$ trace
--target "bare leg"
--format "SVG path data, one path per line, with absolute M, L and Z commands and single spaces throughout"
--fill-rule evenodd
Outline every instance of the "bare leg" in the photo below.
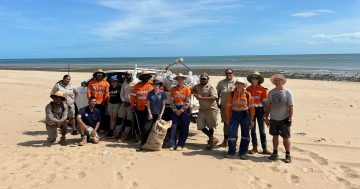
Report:
M 278 150 L 279 142 L 279 135 L 274 135 L 273 138 L 273 150 Z
M 73 118 L 69 118 L 69 120 L 73 130 L 76 130 L 75 119 Z
M 291 146 L 290 138 L 283 138 L 283 142 L 286 152 L 290 152 L 290 144 Z

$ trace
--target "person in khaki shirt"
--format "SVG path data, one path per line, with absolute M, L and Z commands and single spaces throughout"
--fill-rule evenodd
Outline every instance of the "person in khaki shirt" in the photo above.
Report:
M 53 144 L 56 140 L 57 136 L 57 128 L 60 127 L 61 129 L 61 137 L 60 144 L 62 145 L 66 145 L 65 136 L 67 132 L 67 126 L 66 121 L 68 113 L 68 106 L 63 102 L 66 100 L 64 96 L 62 91 L 56 91 L 56 92 L 50 95 L 50 97 L 54 100 L 48 104 L 45 108 L 46 118 L 45 117 L 46 128 L 48 136 L 48 141 Z
M 197 121 L 197 129 L 200 130 L 209 137 L 207 149 L 209 150 L 213 149 L 213 148 L 219 141 L 216 137 L 212 136 L 214 135 L 214 129 L 216 128 L 217 124 L 217 102 L 216 104 L 217 93 L 214 87 L 209 83 L 208 84 L 209 78 L 208 74 L 205 73 L 200 76 L 200 84 L 195 85 L 192 89 L 192 92 L 199 102 L 200 105 L 198 118 Z
M 229 127 L 226 123 L 226 109 L 227 99 L 229 95 L 235 88 L 235 81 L 233 75 L 233 71 L 231 68 L 227 68 L 225 71 L 226 78 L 222 80 L 218 83 L 216 88 L 218 96 L 217 101 L 218 107 L 220 108 L 221 118 L 221 119 L 224 124 L 223 130 L 224 134 L 224 138 L 223 142 L 218 146 L 222 147 L 227 147 L 228 141 L 227 143 L 228 137 L 228 127 Z

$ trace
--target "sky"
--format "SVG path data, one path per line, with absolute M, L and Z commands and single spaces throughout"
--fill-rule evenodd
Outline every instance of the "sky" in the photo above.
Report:
M 360 53 L 360 0 L 228 0 L 0 0 L 0 59 L 25 58 L 70 58 L 93 57 L 150 57 L 248 55 L 305 54 Z

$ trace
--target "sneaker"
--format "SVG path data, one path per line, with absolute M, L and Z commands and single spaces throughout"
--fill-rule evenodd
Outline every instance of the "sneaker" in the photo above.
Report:
M 257 145 L 253 145 L 253 149 L 248 151 L 249 154 L 253 154 L 258 153 Z
M 284 162 L 285 160 L 285 163 L 291 163 L 292 161 L 290 154 L 286 154 L 285 158 Z
M 247 160 L 247 156 L 245 155 L 240 155 L 240 159 L 243 160 Z
M 66 139 L 65 141 L 65 137 L 61 137 L 60 140 L 60 145 L 62 146 L 66 146 L 67 144 Z
M 140 147 L 141 148 L 136 149 L 137 152 L 141 152 L 145 150 L 144 149 Z
M 268 149 L 264 149 L 262 152 L 262 154 L 269 155 L 271 155 L 271 153 Z
M 278 160 L 278 154 L 273 153 L 267 158 L 270 160 L 274 160 L 274 161 Z
M 73 130 L 71 134 L 74 135 L 78 135 L 79 134 L 77 130 Z
M 226 158 L 231 159 L 235 159 L 235 154 L 227 154 L 223 157 Z
M 176 149 L 174 147 L 170 147 L 169 149 L 170 151 L 174 151 Z
M 82 138 L 81 143 L 80 141 L 79 146 L 83 146 L 87 144 L 87 137 L 85 134 Z
M 183 147 L 179 146 L 176 148 L 176 151 L 182 151 Z
M 228 147 L 228 143 L 227 140 L 225 140 L 219 145 L 217 146 L 222 147 L 224 148 Z

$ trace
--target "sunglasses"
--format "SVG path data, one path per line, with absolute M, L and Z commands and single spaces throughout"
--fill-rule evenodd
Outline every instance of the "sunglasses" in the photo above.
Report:
M 207 78 L 200 78 L 200 80 L 207 80 Z
M 234 74 L 231 72 L 228 72 L 224 74 L 229 75 Z
M 258 77 L 252 77 L 252 79 L 256 80 L 260 80 L 259 79 Z

